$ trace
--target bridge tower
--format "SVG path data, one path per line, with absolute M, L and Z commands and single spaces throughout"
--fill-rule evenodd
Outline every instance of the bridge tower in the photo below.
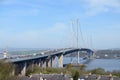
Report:
M 71 20 L 71 47 L 74 47 L 74 41 L 77 41 L 75 42 L 77 46 L 75 47 L 79 48 L 79 30 L 80 24 L 79 23 L 79 19 L 78 19 L 75 21 Z M 79 56 L 80 52 L 78 50 L 77 55 L 77 63 L 79 63 Z M 75 29 L 73 28 L 76 27 Z M 76 38 L 75 40 L 73 39 Z M 73 29 L 74 29 L 74 30 L 73 31 Z

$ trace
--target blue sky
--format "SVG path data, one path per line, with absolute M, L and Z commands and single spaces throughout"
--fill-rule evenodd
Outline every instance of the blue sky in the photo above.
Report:
M 79 42 L 79 46 L 81 47 L 85 47 L 97 49 L 119 48 L 120 48 L 120 0 L 0 0 L 0 48 L 5 48 L 6 46 L 14 48 L 55 48 L 70 47 L 71 39 L 71 25 L 70 23 L 71 19 L 75 22 L 76 19 L 79 19 L 80 23 L 80 25 L 83 37 L 80 36 Z M 74 38 L 73 41 L 75 47 L 75 43 L 76 43 Z M 76 27 L 77 26 L 74 26 L 74 31 Z

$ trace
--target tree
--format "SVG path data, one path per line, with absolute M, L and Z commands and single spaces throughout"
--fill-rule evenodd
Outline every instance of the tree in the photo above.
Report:
M 80 70 L 85 70 L 86 66 L 87 65 L 83 64 L 80 66 Z
M 67 71 L 68 70 L 72 68 L 72 64 L 68 64 L 66 67 Z
M 73 77 L 73 80 L 78 80 L 79 76 L 79 72 L 77 71 L 76 71 Z
M 115 76 L 119 77 L 120 79 L 120 71 L 114 71 L 111 73 Z
M 3 61 L 0 61 L 0 80 L 13 80 L 13 75 L 12 74 L 13 70 L 13 66 L 12 63 Z
M 105 74 L 105 70 L 101 68 L 98 68 L 91 71 L 92 74 L 98 74 L 102 75 Z

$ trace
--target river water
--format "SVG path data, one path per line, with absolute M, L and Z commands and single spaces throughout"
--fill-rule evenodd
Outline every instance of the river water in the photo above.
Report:
M 102 68 L 106 70 L 104 71 L 114 71 L 115 70 L 120 71 L 120 59 L 94 59 L 88 62 L 89 61 L 85 60 L 80 59 L 80 63 L 85 63 L 87 65 L 86 70 L 90 70 L 98 68 Z M 65 57 L 64 60 L 64 64 L 71 63 L 71 62 L 76 63 L 77 63 L 77 58 Z M 87 61 L 87 63 L 85 62 Z

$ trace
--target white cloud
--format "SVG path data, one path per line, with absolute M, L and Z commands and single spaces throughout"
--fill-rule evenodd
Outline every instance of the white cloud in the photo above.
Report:
M 89 15 L 93 16 L 94 15 L 98 14 L 99 13 L 111 11 L 113 12 L 116 11 L 114 12 L 119 11 L 120 11 L 120 0 L 85 0 L 84 2 L 86 3 L 86 7 L 88 11 L 87 12 L 86 14 Z

